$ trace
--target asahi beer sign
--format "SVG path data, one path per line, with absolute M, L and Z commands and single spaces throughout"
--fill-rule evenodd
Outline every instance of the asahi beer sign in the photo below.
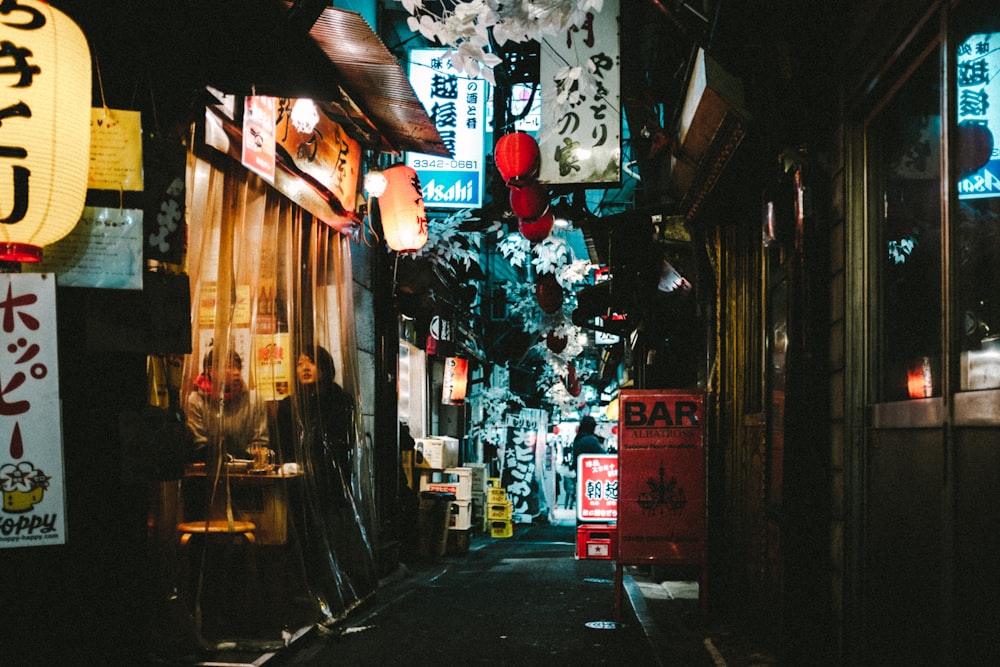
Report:
M 959 46 L 956 59 L 957 115 L 960 144 L 989 146 L 987 139 L 992 133 L 992 148 L 987 162 L 972 173 L 961 178 L 958 183 L 958 199 L 990 198 L 1000 196 L 1000 76 L 996 75 L 1000 67 L 1000 33 L 974 34 Z
M 618 510 L 619 561 L 623 563 L 657 561 L 695 564 L 704 562 L 707 542 L 705 452 L 704 442 L 705 402 L 703 393 L 677 390 L 624 390 L 619 393 Z
M 422 186 L 425 208 L 477 208 L 482 206 L 483 196 L 484 113 L 487 102 L 484 80 L 472 79 L 454 69 L 445 49 L 415 49 L 410 51 L 409 79 L 418 98 L 425 107 L 444 144 L 452 152 L 452 157 L 414 153 L 407 153 L 406 164 L 418 172 Z

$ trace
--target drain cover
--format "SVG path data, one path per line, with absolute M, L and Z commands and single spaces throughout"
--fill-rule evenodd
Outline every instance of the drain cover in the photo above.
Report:
M 624 624 L 619 623 L 612 621 L 592 621 L 585 623 L 585 626 L 592 629 L 605 630 L 612 630 L 624 627 Z

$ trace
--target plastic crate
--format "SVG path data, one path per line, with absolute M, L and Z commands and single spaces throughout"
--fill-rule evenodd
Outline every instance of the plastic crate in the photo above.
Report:
M 604 524 L 591 523 L 577 525 L 577 559 L 614 559 L 617 554 L 617 541 L 616 524 Z

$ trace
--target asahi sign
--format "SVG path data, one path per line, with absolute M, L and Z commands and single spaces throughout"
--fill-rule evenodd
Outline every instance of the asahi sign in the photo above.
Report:
M 618 558 L 621 563 L 648 562 L 704 563 L 707 543 L 705 454 L 705 398 L 703 392 L 682 390 L 624 390 L 619 393 L 618 530 Z

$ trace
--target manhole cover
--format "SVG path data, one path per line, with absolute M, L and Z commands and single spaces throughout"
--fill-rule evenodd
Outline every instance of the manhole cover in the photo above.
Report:
M 612 630 L 624 627 L 624 625 L 620 623 L 612 621 L 592 621 L 585 623 L 585 626 L 592 629 L 605 630 Z

